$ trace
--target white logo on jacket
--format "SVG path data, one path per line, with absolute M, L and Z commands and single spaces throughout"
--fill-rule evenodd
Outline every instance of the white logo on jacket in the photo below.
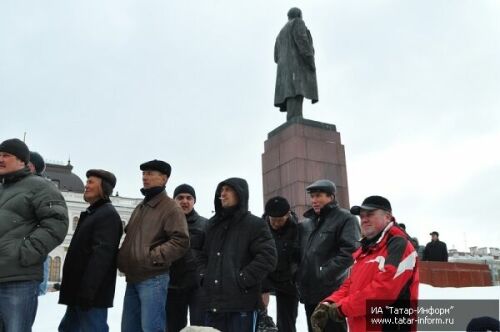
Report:
M 412 271 L 416 264 L 416 260 L 417 254 L 414 250 L 413 252 L 400 262 L 398 266 L 395 274 L 393 278 L 394 279 L 401 275 L 404 271 L 408 270 Z M 377 256 L 377 257 L 366 262 L 367 263 L 378 263 L 378 268 L 381 272 L 385 272 L 386 271 L 384 267 L 385 265 L 385 257 L 381 256 Z

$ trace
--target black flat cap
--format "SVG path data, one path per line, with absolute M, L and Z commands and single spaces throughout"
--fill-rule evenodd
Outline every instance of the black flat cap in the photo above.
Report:
M 323 192 L 332 195 L 336 193 L 336 186 L 332 181 L 325 179 L 321 179 L 316 181 L 307 187 L 306 186 L 306 190 L 308 193 L 317 192 Z
M 164 174 L 168 177 L 170 177 L 171 171 L 171 167 L 168 163 L 161 160 L 156 160 L 156 159 L 144 163 L 140 165 L 140 169 L 143 171 L 150 170 L 154 170 Z

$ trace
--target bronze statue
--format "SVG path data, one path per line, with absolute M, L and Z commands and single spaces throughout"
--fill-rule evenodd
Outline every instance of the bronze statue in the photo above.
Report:
M 300 9 L 293 7 L 288 12 L 288 21 L 281 30 L 276 39 L 274 55 L 274 59 L 277 64 L 277 73 L 274 105 L 280 108 L 280 112 L 287 112 L 287 121 L 295 117 L 302 117 L 302 105 L 304 97 L 311 100 L 312 104 L 318 102 L 318 94 L 314 56 L 314 51 L 312 38 L 310 33 L 302 19 L 302 13 Z

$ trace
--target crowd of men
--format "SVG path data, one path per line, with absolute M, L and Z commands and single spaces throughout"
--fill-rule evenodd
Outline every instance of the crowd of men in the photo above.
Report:
M 121 325 L 122 331 L 179 331 L 186 326 L 189 311 L 190 325 L 211 327 L 222 332 L 295 331 L 299 301 L 304 304 L 309 331 L 348 331 L 366 331 L 366 300 L 382 299 L 413 306 L 418 294 L 418 270 L 415 250 L 410 238 L 396 223 L 388 200 L 380 196 L 371 196 L 349 211 L 338 206 L 335 183 L 324 179 L 316 181 L 307 187 L 311 207 L 301 219 L 291 211 L 288 199 L 278 196 L 265 203 L 265 213 L 262 218 L 249 213 L 249 184 L 242 178 L 229 178 L 219 183 L 214 194 L 215 215 L 207 221 L 195 211 L 196 193 L 192 186 L 183 184 L 174 189 L 173 199 L 166 194 L 166 186 L 171 174 L 171 166 L 165 161 L 153 160 L 141 164 L 144 199 L 134 210 L 125 230 L 110 198 L 117 181 L 113 173 L 100 169 L 87 170 L 84 198 L 90 205 L 81 215 L 64 262 L 59 302 L 67 306 L 58 331 L 108 331 L 107 309 L 113 306 L 117 269 L 125 275 L 126 283 Z M 17 139 L 9 139 L 0 144 L 0 327 L 5 332 L 30 331 L 36 315 L 38 289 L 44 277 L 44 266 L 48 253 L 63 241 L 68 229 L 67 207 L 62 195 L 50 181 L 30 170 L 30 152 L 25 143 Z M 277 297 L 277 328 L 266 314 L 270 292 Z M 416 326 L 409 324 L 402 329 L 413 330 Z

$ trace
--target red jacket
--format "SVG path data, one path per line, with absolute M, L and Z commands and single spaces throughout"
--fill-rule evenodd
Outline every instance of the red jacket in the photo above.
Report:
M 419 276 L 417 262 L 417 254 L 407 235 L 398 227 L 391 222 L 384 230 L 377 241 L 361 240 L 362 246 L 353 253 L 354 263 L 349 277 L 338 290 L 331 294 L 325 301 L 338 303 L 340 310 L 347 318 L 350 331 L 367 331 L 367 300 L 382 300 L 390 306 L 398 300 L 398 304 L 404 303 L 404 307 L 409 307 L 416 309 L 418 294 Z M 392 329 L 378 322 L 371 326 L 370 331 Z M 403 330 L 416 331 L 416 322 L 406 325 L 396 324 Z M 382 316 L 391 317 L 390 313 L 386 310 Z M 404 316 L 415 319 L 416 315 Z

